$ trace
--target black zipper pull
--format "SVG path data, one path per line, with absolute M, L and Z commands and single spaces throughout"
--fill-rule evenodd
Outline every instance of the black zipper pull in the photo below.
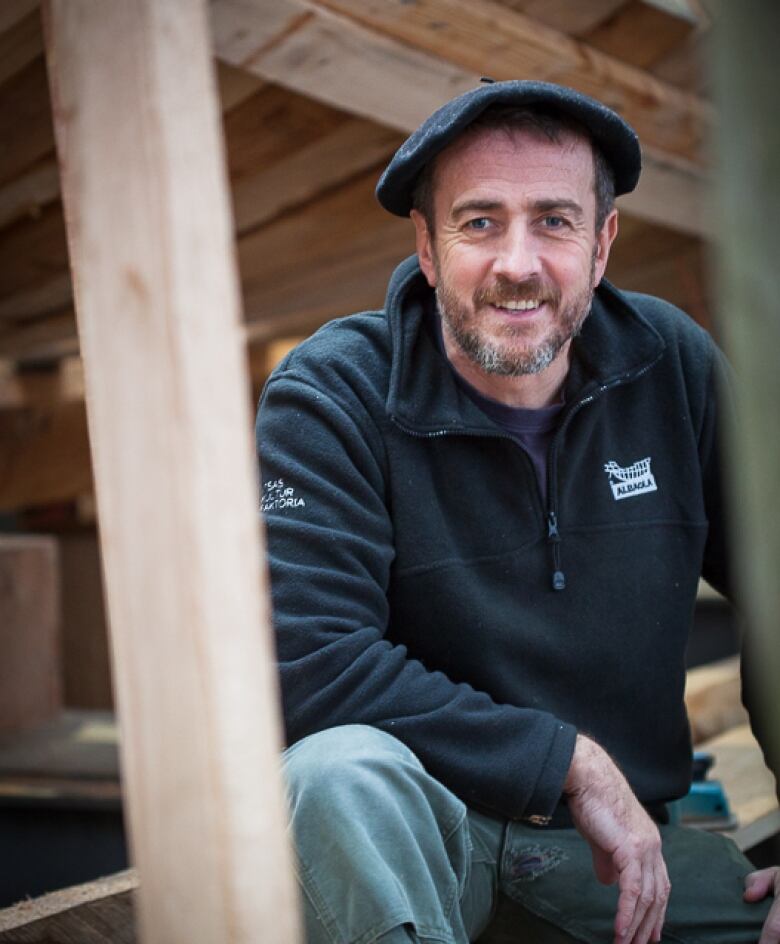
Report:
M 552 545 L 553 563 L 552 588 L 557 591 L 565 589 L 566 583 L 566 579 L 560 564 L 560 544 L 561 540 L 557 522 L 557 517 L 554 511 L 548 511 L 548 542 Z

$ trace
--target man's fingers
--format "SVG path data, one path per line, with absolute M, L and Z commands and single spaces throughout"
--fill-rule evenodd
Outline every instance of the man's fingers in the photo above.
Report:
M 665 863 L 662 858 L 656 865 L 655 875 L 658 900 L 658 905 L 655 923 L 650 940 L 654 942 L 661 942 L 662 931 L 665 920 L 668 903 L 671 890 L 671 885 Z
M 637 863 L 627 868 L 621 876 L 620 883 L 620 894 L 615 925 L 616 941 L 620 944 L 647 944 L 652 941 L 660 941 L 671 887 L 663 858 L 659 856 L 640 867 Z
M 780 889 L 780 867 L 771 867 L 750 873 L 745 879 L 745 890 L 744 897 L 746 901 L 755 902 L 760 901 L 773 891 L 776 895 Z
M 634 944 L 648 944 L 657 918 L 657 905 L 655 873 L 652 863 L 643 865 L 642 872 L 642 887 L 632 923 L 628 930 L 625 940 Z
M 643 887 L 641 866 L 636 862 L 632 862 L 620 875 L 619 884 L 620 891 L 615 922 L 616 940 L 620 942 L 630 942 L 634 930 L 643 916 L 646 909 L 641 907 L 641 899 Z

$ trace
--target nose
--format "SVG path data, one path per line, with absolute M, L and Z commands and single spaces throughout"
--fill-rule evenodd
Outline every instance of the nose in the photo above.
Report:
M 499 243 L 493 265 L 493 271 L 495 275 L 501 276 L 513 282 L 521 282 L 540 274 L 541 266 L 538 247 L 534 238 L 524 223 L 517 222 L 508 229 Z

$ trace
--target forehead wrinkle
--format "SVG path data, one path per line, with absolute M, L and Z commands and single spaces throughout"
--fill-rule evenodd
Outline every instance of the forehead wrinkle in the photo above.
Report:
M 595 200 L 595 165 L 593 161 L 592 148 L 587 138 L 574 134 L 564 133 L 558 141 L 554 142 L 528 128 L 518 131 L 510 129 L 480 129 L 478 133 L 466 133 L 433 158 L 431 182 L 434 206 L 441 194 L 442 174 L 446 166 L 448 171 L 462 159 L 464 169 L 471 165 L 476 181 L 482 178 L 485 183 L 497 182 L 497 178 L 503 178 L 512 183 L 517 180 L 513 155 L 522 155 L 525 150 L 524 142 L 540 144 L 552 152 L 557 151 L 566 164 L 579 147 L 584 145 L 587 149 L 590 166 L 585 172 L 589 179 L 590 188 Z M 479 147 L 492 138 L 501 140 L 504 147 L 499 146 L 501 158 L 487 170 L 483 167 Z M 538 167 L 547 170 L 549 177 L 561 172 L 573 174 L 572 180 L 578 176 L 579 169 L 573 166 L 558 168 L 547 163 L 543 155 L 539 155 Z M 494 201 L 491 194 L 484 202 L 494 209 L 502 205 L 502 201 Z M 561 208 L 567 203 L 575 203 L 568 197 L 557 201 Z M 533 173 L 535 162 L 525 165 L 524 172 Z M 455 214 L 455 207 L 451 207 L 447 215 L 452 219 Z M 584 208 L 580 206 L 579 211 L 584 218 Z

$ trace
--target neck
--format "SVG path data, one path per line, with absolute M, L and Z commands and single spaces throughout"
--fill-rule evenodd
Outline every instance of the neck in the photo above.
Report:
M 516 376 L 503 376 L 487 373 L 478 367 L 460 348 L 443 325 L 443 339 L 446 356 L 452 366 L 463 379 L 483 395 L 509 406 L 530 409 L 538 409 L 559 402 L 564 382 L 569 370 L 571 355 L 571 341 L 567 342 L 549 366 L 539 373 Z

